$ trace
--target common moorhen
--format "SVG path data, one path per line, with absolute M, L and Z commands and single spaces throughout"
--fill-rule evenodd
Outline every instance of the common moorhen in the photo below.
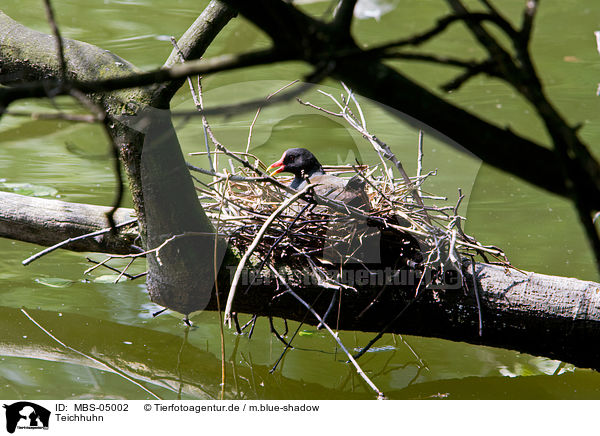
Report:
M 290 187 L 296 190 L 300 190 L 304 188 L 308 180 L 315 185 L 315 193 L 320 196 L 335 200 L 341 201 L 348 205 L 363 209 L 368 211 L 370 208 L 369 199 L 364 189 L 365 185 L 365 181 L 357 175 L 348 180 L 325 173 L 322 166 L 314 155 L 308 150 L 304 148 L 290 148 L 284 152 L 280 160 L 274 163 L 267 168 L 267 172 L 276 169 L 273 173 L 289 172 L 295 175 Z

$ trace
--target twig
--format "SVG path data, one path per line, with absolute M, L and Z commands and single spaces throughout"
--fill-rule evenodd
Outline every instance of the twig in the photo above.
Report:
M 421 180 L 423 168 L 423 130 L 419 130 L 418 145 L 417 169 L 417 177 Z M 421 182 L 417 182 L 417 190 L 419 197 L 422 197 L 422 193 Z
M 9 116 L 18 117 L 29 117 L 33 120 L 60 120 L 64 121 L 75 122 L 94 123 L 98 121 L 96 117 L 92 115 L 78 114 L 72 114 L 60 112 L 56 113 L 40 112 L 31 112 L 9 111 L 5 111 L 4 114 Z
M 298 324 L 296 329 L 292 335 L 289 341 L 286 345 L 284 349 L 276 361 L 273 366 L 269 371 L 270 375 L 274 372 L 290 348 L 293 348 L 291 344 L 297 335 L 304 324 L 307 317 L 310 312 L 307 310 L 304 315 L 302 319 Z M 317 301 L 321 294 L 320 294 L 315 298 L 315 302 Z
M 102 266 L 112 271 L 120 274 L 122 271 L 109 265 L 104 264 Z M 123 275 L 129 279 L 132 280 L 138 276 L 131 275 L 123 271 Z M 101 263 L 88 257 L 86 257 L 86 260 L 91 263 L 96 264 L 96 265 Z
M 228 175 L 224 174 L 198 167 L 186 162 L 186 165 L 190 170 L 198 172 L 203 174 L 212 176 L 223 180 L 228 179 L 235 182 L 239 181 L 242 182 L 261 182 L 268 181 L 268 177 L 245 177 L 237 175 Z
M 256 270 L 260 273 L 268 260 L 270 256 L 282 239 L 288 234 L 290 230 L 311 204 L 307 203 L 296 215 L 293 221 L 288 225 L 284 231 L 273 243 L 261 262 L 259 266 Z M 246 289 L 245 294 L 247 293 L 255 281 L 256 279 L 256 275 L 249 284 Z
M 26 310 L 22 308 L 21 311 L 28 319 L 48 336 L 63 347 L 96 363 L 107 369 L 108 371 L 116 374 L 135 385 L 150 395 L 158 400 L 161 400 L 161 398 L 144 386 L 130 377 L 120 370 L 90 355 L 84 353 L 72 347 L 67 345 L 55 336 L 36 321 Z
M 270 314 L 268 316 L 270 327 L 271 332 L 275 335 L 277 339 L 281 342 L 288 348 L 293 348 L 291 344 L 286 341 L 279 333 L 276 329 L 273 322 L 273 318 Z
M 121 278 L 126 274 L 126 272 L 136 259 L 137 258 L 132 258 L 125 267 L 120 273 L 114 283 L 118 283 Z
M 472 275 L 473 279 L 473 287 L 477 305 L 478 311 L 478 333 L 481 338 L 482 336 L 482 328 L 483 330 L 482 315 L 478 287 L 476 276 L 476 267 L 475 262 L 473 256 L 471 256 Z
M 255 124 L 262 109 L 262 106 L 259 106 L 254 117 L 249 129 L 248 137 L 245 152 L 248 153 L 249 151 L 253 130 Z M 298 78 L 282 87 L 276 91 L 270 94 L 266 97 L 265 101 L 268 101 L 269 99 L 285 89 L 293 85 L 299 81 Z
M 224 392 L 226 379 L 225 362 L 225 347 L 224 334 L 223 321 L 221 309 L 219 288 L 218 283 L 218 276 L 219 270 L 217 262 L 218 242 L 218 232 L 222 207 L 222 200 L 219 209 L 219 214 L 217 220 L 217 224 L 215 227 L 215 234 L 213 252 L 213 263 L 214 283 L 217 305 L 219 316 L 221 356 L 221 401 L 224 397 Z M 229 186 L 229 180 L 227 179 L 222 191 L 225 192 Z M 224 195 L 220 198 L 224 199 Z M 239 326 L 237 326 L 238 330 Z
M 368 132 L 365 125 L 359 125 L 347 112 L 347 105 L 343 105 L 332 95 L 321 90 L 319 92 L 328 97 L 339 107 L 341 111 L 338 116 L 342 117 L 356 130 L 366 139 L 370 142 L 379 156 L 386 171 L 385 172 L 388 177 L 392 178 L 388 173 L 386 164 L 383 160 L 384 157 L 394 164 L 400 173 L 404 181 L 415 201 L 418 206 L 425 208 L 422 200 L 416 188 L 407 174 L 402 165 L 390 148 L 382 141 Z M 358 101 L 354 98 L 353 100 L 358 109 L 360 114 L 363 114 Z M 426 211 L 424 215 L 426 222 L 431 225 L 431 221 Z M 305 103 L 298 99 L 299 103 L 321 109 L 309 103 Z M 363 123 L 364 123 L 364 116 L 360 116 Z
M 64 246 L 77 241 L 97 236 L 108 233 L 113 229 L 111 228 L 104 229 L 82 235 L 72 238 L 67 239 L 59 243 L 45 249 L 37 253 L 22 261 L 22 264 L 25 266 L 29 264 L 43 256 L 52 252 Z M 137 219 L 133 219 L 117 225 L 118 228 L 126 226 L 133 223 L 137 222 Z
M 135 258 L 145 256 L 151 253 L 155 254 L 157 262 L 162 266 L 162 262 L 160 258 L 160 251 L 167 245 L 177 239 L 184 237 L 194 237 L 198 236 L 205 237 L 208 235 L 212 236 L 214 233 L 198 232 L 185 232 L 183 233 L 174 235 L 166 239 L 158 246 L 152 249 L 147 250 L 132 254 L 110 254 L 107 258 L 88 269 L 83 274 L 87 274 L 91 272 L 101 266 L 105 266 L 103 265 L 110 260 L 117 258 Z
M 203 110 L 201 98 L 195 92 L 191 76 L 187 76 L 187 80 L 194 103 L 196 107 L 199 111 Z M 205 125 L 206 121 L 206 117 L 203 114 L 203 128 L 206 150 L 208 157 L 209 166 L 211 171 L 215 171 L 211 157 L 210 148 L 208 144 L 208 138 Z M 171 35 L 171 42 L 178 54 L 179 58 L 182 63 L 185 63 L 185 57 L 183 53 L 179 47 L 175 38 Z M 198 76 L 198 87 L 200 90 L 200 76 Z
M 44 0 L 46 15 L 56 41 L 57 56 L 59 63 L 59 69 L 60 79 L 63 83 L 63 86 L 67 81 L 67 75 L 66 60 L 65 62 L 63 43 L 59 28 L 56 22 L 53 9 L 50 0 Z

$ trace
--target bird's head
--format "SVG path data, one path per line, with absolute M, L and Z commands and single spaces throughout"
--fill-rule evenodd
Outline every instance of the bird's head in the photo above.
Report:
M 322 166 L 314 155 L 309 150 L 302 148 L 291 148 L 284 152 L 280 160 L 272 164 L 267 169 L 267 173 L 274 169 L 276 170 L 271 174 L 273 175 L 282 172 L 288 172 L 292 173 L 297 177 L 302 177 L 302 175 L 310 176 L 316 173 L 323 172 Z

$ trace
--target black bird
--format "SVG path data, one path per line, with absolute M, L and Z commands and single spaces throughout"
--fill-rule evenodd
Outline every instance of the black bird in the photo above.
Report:
M 272 173 L 289 172 L 295 175 L 290 187 L 296 190 L 302 190 L 306 184 L 306 178 L 311 184 L 315 184 L 315 193 L 320 196 L 339 201 L 354 207 L 360 208 L 367 211 L 370 210 L 369 199 L 364 189 L 365 185 L 365 181 L 357 175 L 348 180 L 335 176 L 326 174 L 322 166 L 315 156 L 308 150 L 304 148 L 292 148 L 285 151 L 280 160 L 269 166 L 266 170 L 278 169 Z

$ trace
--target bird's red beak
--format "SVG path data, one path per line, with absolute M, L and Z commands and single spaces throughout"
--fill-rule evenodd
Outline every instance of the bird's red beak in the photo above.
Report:
M 285 157 L 285 153 L 284 153 L 279 161 L 276 162 L 272 164 L 267 168 L 267 172 L 269 172 L 274 169 L 277 168 L 274 172 L 271 173 L 271 177 L 272 176 L 281 172 L 285 170 L 285 166 L 283 162 L 283 161 Z

